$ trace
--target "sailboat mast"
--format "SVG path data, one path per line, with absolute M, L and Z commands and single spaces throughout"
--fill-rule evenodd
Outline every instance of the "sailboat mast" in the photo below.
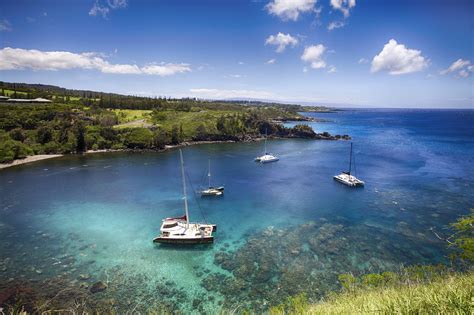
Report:
M 210 189 L 211 185 L 211 175 L 210 162 L 210 158 L 208 161 L 208 184 L 209 184 L 208 186 Z
M 349 175 L 351 174 L 352 160 L 352 153 L 353 143 L 351 142 L 350 157 L 350 162 L 349 171 Z
M 267 142 L 267 128 L 265 132 L 264 148 L 264 154 L 267 154 L 267 146 L 266 148 Z
M 183 186 L 184 202 L 185 207 L 186 223 L 186 228 L 188 228 L 189 224 L 188 204 L 187 199 L 187 195 L 185 178 L 184 165 L 183 157 L 181 149 L 178 151 L 180 152 L 181 168 L 182 182 Z

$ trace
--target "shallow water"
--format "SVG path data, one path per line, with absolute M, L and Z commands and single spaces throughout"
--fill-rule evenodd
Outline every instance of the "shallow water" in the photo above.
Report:
M 0 291 L 20 284 L 33 288 L 50 288 L 50 300 L 42 309 L 58 307 L 77 307 L 79 296 L 88 306 L 107 305 L 120 312 L 163 307 L 169 310 L 212 312 L 221 309 L 249 308 L 263 310 L 290 295 L 305 291 L 313 300 L 338 287 L 337 274 L 350 272 L 358 273 L 394 270 L 403 264 L 433 263 L 445 261 L 445 245 L 432 234 L 431 227 L 443 234 L 446 224 L 467 213 L 474 203 L 473 189 L 474 181 L 473 111 L 377 110 L 351 110 L 330 114 L 309 114 L 330 122 L 310 124 L 317 132 L 328 131 L 334 134 L 349 134 L 353 137 L 357 176 L 367 182 L 364 189 L 351 189 L 334 182 L 332 176 L 348 167 L 349 141 L 276 140 L 267 142 L 269 150 L 280 157 L 280 162 L 264 165 L 253 162 L 253 158 L 262 153 L 263 143 L 214 144 L 194 146 L 183 149 L 188 179 L 188 187 L 192 193 L 205 184 L 207 160 L 211 159 L 214 184 L 225 184 L 226 190 L 223 197 L 211 198 L 190 197 L 191 220 L 215 222 L 218 226 L 215 245 L 179 248 L 155 245 L 150 241 L 158 234 L 161 218 L 182 214 L 182 191 L 177 150 L 160 153 L 117 153 L 65 157 L 2 170 L 0 176 Z M 99 279 L 109 285 L 104 292 L 93 294 L 87 289 Z M 56 295 L 64 287 L 73 292 Z

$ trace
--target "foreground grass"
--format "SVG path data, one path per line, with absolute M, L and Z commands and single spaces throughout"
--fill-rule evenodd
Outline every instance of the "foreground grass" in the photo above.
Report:
M 301 296 L 291 297 L 285 304 L 272 308 L 269 314 L 388 314 L 474 314 L 474 273 L 465 274 L 451 274 L 428 283 L 399 284 L 391 286 L 376 287 L 372 288 L 368 287 L 331 294 L 322 302 L 311 305 Z
M 369 290 L 342 293 L 330 296 L 325 303 L 318 304 L 309 308 L 309 313 L 316 314 L 339 314 L 372 313 L 431 314 L 471 314 L 474 310 L 473 289 L 474 291 L 474 273 L 467 275 L 460 275 L 450 276 L 444 279 L 427 284 L 419 284 L 385 288 L 376 288 Z

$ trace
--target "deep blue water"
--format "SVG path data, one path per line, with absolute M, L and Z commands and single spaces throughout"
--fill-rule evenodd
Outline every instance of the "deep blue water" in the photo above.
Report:
M 268 141 L 268 149 L 280 157 L 280 162 L 264 165 L 253 162 L 253 158 L 262 153 L 263 143 L 210 144 L 183 148 L 190 191 L 195 191 L 205 183 L 207 160 L 211 159 L 214 183 L 226 185 L 224 197 L 202 199 L 190 197 L 191 220 L 215 222 L 218 226 L 215 245 L 193 248 L 176 248 L 154 245 L 150 240 L 159 233 L 161 218 L 182 214 L 182 199 L 178 150 L 159 153 L 115 153 L 65 157 L 7 169 L 0 171 L 0 280 L 3 289 L 20 281 L 29 281 L 40 286 L 52 283 L 52 279 L 59 279 L 93 301 L 114 298 L 118 310 L 132 309 L 141 310 L 163 303 L 172 309 L 214 312 L 224 307 L 230 309 L 241 305 L 256 308 L 274 304 L 287 295 L 307 290 L 314 299 L 337 287 L 337 274 L 345 272 L 360 273 L 397 269 L 401 265 L 444 262 L 447 253 L 444 244 L 432 234 L 430 227 L 443 234 L 448 223 L 467 213 L 474 204 L 474 110 L 348 110 L 335 113 L 309 115 L 330 121 L 310 124 L 317 132 L 328 131 L 333 134 L 349 134 L 353 139 L 357 175 L 367 183 L 364 189 L 351 189 L 334 182 L 332 176 L 348 167 L 349 141 L 278 140 Z M 92 295 L 86 289 L 97 280 L 108 281 L 110 287 L 104 292 Z

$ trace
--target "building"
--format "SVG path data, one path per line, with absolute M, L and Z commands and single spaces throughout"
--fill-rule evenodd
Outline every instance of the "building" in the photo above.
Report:
M 2 101 L 10 103 L 52 103 L 52 101 L 44 98 L 26 99 L 12 99 L 4 96 L 0 96 L 0 101 Z

